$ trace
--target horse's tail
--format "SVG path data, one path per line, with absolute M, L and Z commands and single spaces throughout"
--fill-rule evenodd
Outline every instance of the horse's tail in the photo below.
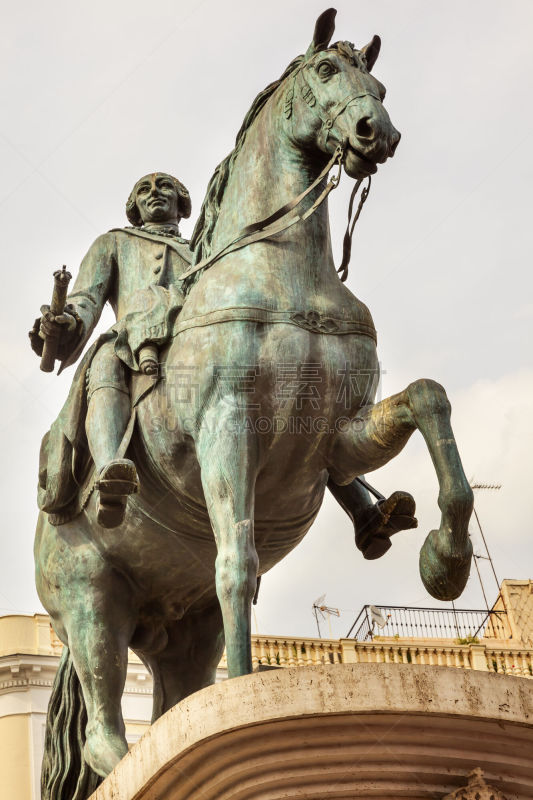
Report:
M 64 647 L 55 679 L 48 708 L 44 752 L 41 776 L 41 800 L 86 800 L 95 790 L 102 780 L 86 763 L 83 754 L 87 713 L 80 683 L 68 648 Z

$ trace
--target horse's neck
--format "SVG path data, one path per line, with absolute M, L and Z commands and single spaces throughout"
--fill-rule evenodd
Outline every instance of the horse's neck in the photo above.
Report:
M 250 129 L 241 151 L 235 161 L 224 196 L 212 241 L 211 252 L 215 252 L 237 236 L 246 226 L 266 218 L 304 191 L 318 175 L 323 165 L 310 163 L 308 158 L 288 140 L 280 122 L 279 98 L 273 97 Z M 290 242 L 291 271 L 300 266 L 306 271 L 306 283 L 315 284 L 317 278 L 335 277 L 330 241 L 327 202 L 325 202 L 304 222 L 300 222 L 275 238 L 277 246 L 268 250 L 268 269 L 272 270 L 277 259 L 287 262 L 287 250 L 279 246 L 283 241 Z M 299 208 L 300 212 L 310 205 L 324 187 L 318 186 L 303 202 Z M 257 245 L 253 245 L 256 266 L 258 261 Z
M 339 279 L 334 266 L 330 238 L 327 205 L 326 200 L 306 220 L 295 223 L 282 233 L 239 249 L 218 261 L 206 270 L 192 290 L 180 316 L 181 320 L 226 308 L 263 308 L 282 311 L 290 310 L 315 311 L 326 316 L 339 317 L 354 321 L 368 313 Z M 290 142 L 285 131 L 280 99 L 273 96 L 249 130 L 241 150 L 235 159 L 217 218 L 210 249 L 212 255 L 235 239 L 246 226 L 263 220 L 304 191 L 320 173 L 324 164 L 314 164 Z M 322 189 L 321 185 L 310 192 L 298 209 L 302 213 L 315 201 Z

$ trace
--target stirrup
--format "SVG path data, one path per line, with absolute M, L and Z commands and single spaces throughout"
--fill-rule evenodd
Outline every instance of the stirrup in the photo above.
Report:
M 95 488 L 99 493 L 97 507 L 97 523 L 105 528 L 113 528 L 119 526 L 124 518 L 128 496 L 139 491 L 139 482 L 135 465 L 130 459 L 115 459 L 103 467 L 95 484 Z

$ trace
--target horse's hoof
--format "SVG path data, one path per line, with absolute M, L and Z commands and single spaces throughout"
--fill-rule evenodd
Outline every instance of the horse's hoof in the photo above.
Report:
M 119 736 L 99 735 L 93 734 L 87 736 L 83 753 L 84 759 L 93 772 L 103 778 L 107 777 L 127 753 L 128 751 L 127 743 Z
M 113 528 L 118 526 L 122 523 L 125 514 L 128 495 L 136 493 L 139 487 L 139 483 L 136 468 L 133 462 L 128 459 L 116 459 L 107 464 L 101 471 L 95 487 L 99 494 L 97 508 L 97 521 L 100 526 L 106 528 Z
M 432 530 L 426 538 L 420 552 L 419 569 L 424 586 L 431 596 L 441 601 L 449 601 L 457 599 L 462 593 L 465 587 L 469 576 L 472 556 L 472 543 L 467 537 L 462 553 L 450 545 L 450 533 L 439 530 Z

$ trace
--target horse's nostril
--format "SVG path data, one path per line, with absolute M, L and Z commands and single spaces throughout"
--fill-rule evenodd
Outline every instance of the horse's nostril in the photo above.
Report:
M 395 135 L 394 135 L 390 149 L 390 157 L 394 156 L 397 147 L 399 143 L 401 138 L 401 134 L 397 131 L 395 131 Z
M 374 135 L 374 130 L 372 126 L 371 121 L 369 117 L 363 117 L 358 120 L 356 127 L 356 135 L 361 139 L 372 139 Z

